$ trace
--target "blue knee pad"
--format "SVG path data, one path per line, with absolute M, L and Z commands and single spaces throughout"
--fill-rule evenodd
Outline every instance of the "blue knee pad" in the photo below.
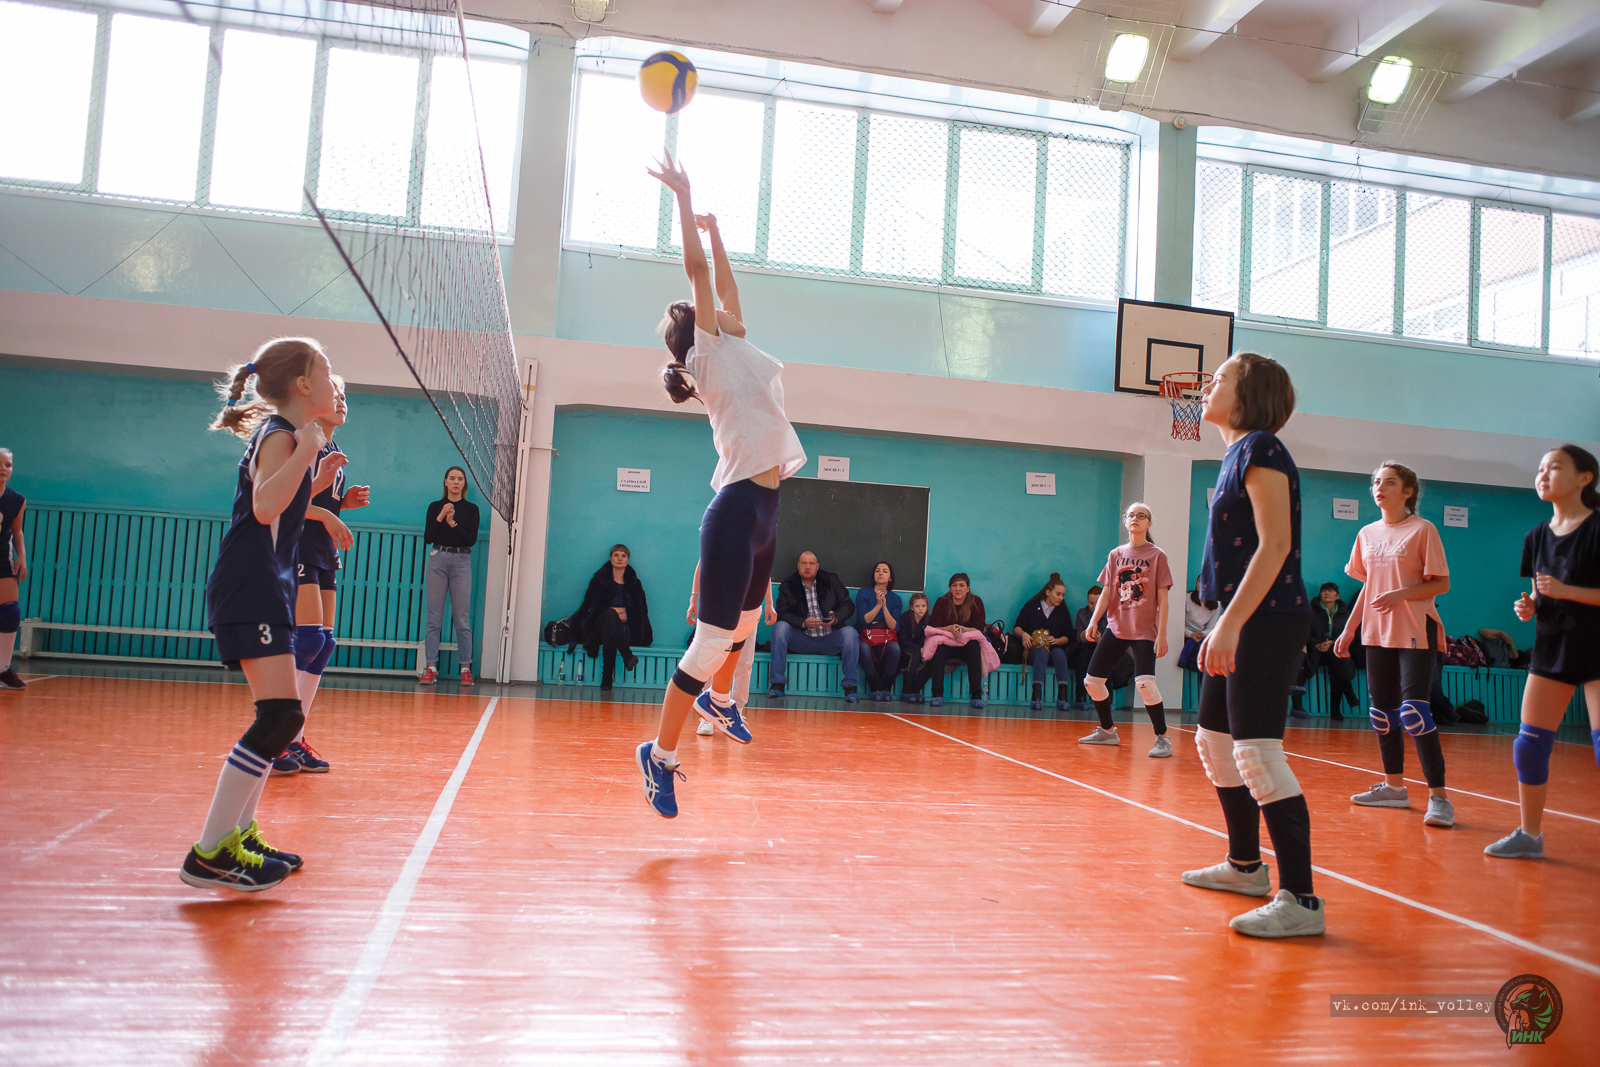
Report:
M 1437 727 L 1431 715 L 1431 705 L 1429 701 L 1404 700 L 1400 712 L 1400 720 L 1405 732 L 1415 737 L 1434 731 Z
M 1591 730 L 1591 734 L 1597 766 L 1600 766 L 1600 729 Z
M 20 604 L 16 600 L 5 604 L 0 604 L 0 633 L 17 633 L 20 628 Z
M 1513 760 L 1519 783 L 1531 785 L 1542 785 L 1548 782 L 1549 764 L 1556 738 L 1556 732 L 1523 723 L 1512 747 Z
M 1395 729 L 1395 725 L 1391 718 L 1391 713 L 1374 707 L 1369 707 L 1369 716 L 1372 727 L 1378 734 L 1386 734 L 1391 732 Z
M 326 632 L 318 625 L 296 626 L 294 638 L 294 654 L 297 671 L 307 672 L 326 640 Z
M 322 675 L 336 650 L 337 642 L 332 631 L 322 629 L 323 641 L 321 647 L 304 669 L 308 673 L 318 676 Z

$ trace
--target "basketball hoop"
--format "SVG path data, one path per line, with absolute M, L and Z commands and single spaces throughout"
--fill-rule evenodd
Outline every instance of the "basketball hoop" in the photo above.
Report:
M 1212 381 L 1214 375 L 1204 372 L 1185 372 L 1163 374 L 1160 395 L 1170 400 L 1172 414 L 1171 438 L 1177 440 L 1200 441 L 1200 423 L 1204 387 Z

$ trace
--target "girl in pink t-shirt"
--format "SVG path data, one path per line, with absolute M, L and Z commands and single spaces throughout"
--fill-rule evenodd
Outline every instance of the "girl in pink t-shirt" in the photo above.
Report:
M 1110 712 L 1110 692 L 1105 683 L 1126 650 L 1132 652 L 1135 663 L 1135 684 L 1156 732 L 1156 742 L 1148 754 L 1153 757 L 1170 757 L 1172 752 L 1166 729 L 1163 703 L 1154 674 L 1155 661 L 1167 654 L 1166 626 L 1169 590 L 1173 582 L 1166 554 L 1147 537 L 1152 515 L 1145 503 L 1133 503 L 1124 514 L 1130 540 L 1111 552 L 1099 580 L 1106 590 L 1099 598 L 1084 635 L 1096 645 L 1083 683 L 1092 698 L 1101 724 L 1079 743 L 1115 746 L 1120 742 Z M 1109 616 L 1107 632 L 1098 633 L 1101 618 Z
M 1357 805 L 1400 808 L 1411 806 L 1403 778 L 1405 751 L 1401 730 L 1412 735 L 1430 792 L 1425 826 L 1453 827 L 1454 809 L 1445 795 L 1445 766 L 1439 736 L 1431 715 L 1430 696 L 1434 669 L 1447 639 L 1433 599 L 1449 590 L 1448 566 L 1436 526 L 1416 514 L 1419 484 L 1413 469 L 1387 460 L 1372 475 L 1372 494 L 1384 517 L 1359 531 L 1346 572 L 1365 584 L 1335 645 L 1335 654 L 1346 658 L 1358 627 L 1366 649 L 1371 723 L 1378 737 L 1386 780 L 1351 798 Z

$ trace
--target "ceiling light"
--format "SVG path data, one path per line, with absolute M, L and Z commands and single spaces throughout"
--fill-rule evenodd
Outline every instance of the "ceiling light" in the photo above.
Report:
M 1132 33 L 1122 33 L 1115 38 L 1107 54 L 1104 77 L 1107 81 L 1130 84 L 1138 81 L 1146 62 L 1150 45 L 1150 37 Z
M 1411 59 L 1395 56 L 1386 56 L 1379 62 L 1374 71 L 1367 92 L 1367 99 L 1375 104 L 1392 105 L 1399 101 L 1405 92 L 1411 77 L 1413 65 Z

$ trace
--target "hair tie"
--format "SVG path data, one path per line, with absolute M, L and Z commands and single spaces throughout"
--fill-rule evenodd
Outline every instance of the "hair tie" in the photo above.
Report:
M 254 375 L 258 373 L 256 364 L 252 361 L 247 363 L 244 368 L 247 375 Z
M 226 406 L 230 408 L 236 406 L 238 402 L 238 398 L 231 398 L 226 401 Z

